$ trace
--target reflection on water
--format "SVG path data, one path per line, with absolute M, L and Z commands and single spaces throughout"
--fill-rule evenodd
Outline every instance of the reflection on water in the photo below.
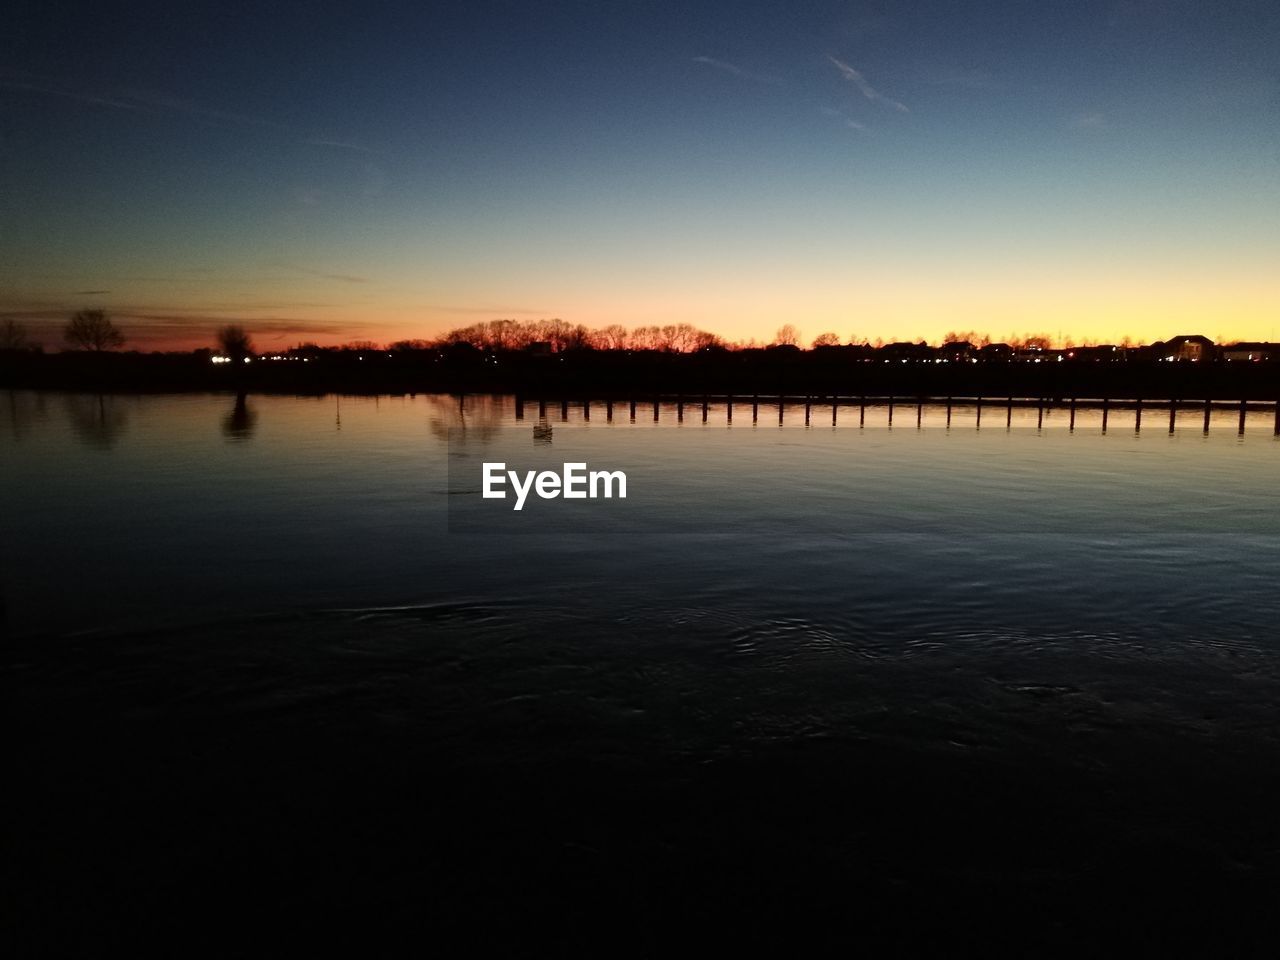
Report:
M 688 415 L 666 402 L 610 419 L 575 402 L 527 419 L 507 397 L 44 397 L 9 395 L 0 476 L 0 579 L 9 608 L 5 652 L 19 722 L 22 896 L 133 918 L 170 917 L 186 931 L 193 898 L 172 880 L 177 868 L 274 910 L 296 901 L 300 928 L 358 898 L 432 922 L 471 910 L 468 937 L 510 914 L 528 931 L 552 917 L 555 936 L 621 910 L 618 929 L 646 932 L 657 915 L 740 918 L 802 904 L 862 935 L 872 924 L 912 932 L 918 903 L 949 938 L 987 910 L 1034 918 L 1049 947 L 1093 909 L 1069 906 L 1087 895 L 1132 912 L 1135 890 L 1192 898 L 1205 917 L 1215 896 L 1238 907 L 1280 882 L 1275 704 L 1280 695 L 1280 512 L 1275 506 L 1280 449 L 1267 412 L 1213 415 L 1212 428 L 1130 430 L 1129 412 L 1080 411 L 1012 409 L 981 421 L 975 408 L 845 411 L 806 418 L 803 406 Z M 524 536 L 507 509 L 482 536 L 450 529 L 455 510 L 480 507 L 480 463 L 502 458 L 518 469 L 576 461 L 628 471 L 626 514 L 539 502 Z M 53 836 L 67 859 L 50 872 L 40 839 Z M 1246 928 L 1214 919 L 1215 937 Z M 1166 929 L 1167 907 L 1144 930 Z
M 15 441 L 21 440 L 30 434 L 34 424 L 47 418 L 48 414 L 47 408 L 48 394 L 19 391 L 11 389 L 5 392 L 3 425 L 8 436 Z
M 91 395 L 69 394 L 64 397 L 69 421 L 77 436 L 88 446 L 106 450 L 114 447 L 124 433 L 128 423 L 128 415 L 123 399 L 110 395 Z
M 428 426 L 433 436 L 444 442 L 485 444 L 505 423 L 509 423 L 510 409 L 504 398 L 488 396 L 461 395 L 456 397 L 437 395 L 425 395 L 422 399 L 428 409 Z
M 675 403 L 611 419 L 579 403 L 563 405 L 555 431 L 545 415 L 528 422 L 512 397 L 119 397 L 70 394 L 51 404 L 40 394 L 16 392 L 7 397 L 6 469 L 1 476 L 5 572 L 15 591 L 11 614 L 34 632 L 279 609 L 342 597 L 361 604 L 439 599 L 465 594 L 521 595 L 548 579 L 552 596 L 613 612 L 667 602 L 666 590 L 771 613 L 791 594 L 802 613 L 853 602 L 887 617 L 896 603 L 933 610 L 947 584 L 933 581 L 922 601 L 914 570 L 946 570 L 933 548 L 973 544 L 964 585 L 938 617 L 943 623 L 973 606 L 995 620 L 1036 618 L 1039 612 L 1092 621 L 1103 631 L 1138 629 L 1162 609 L 1214 610 L 1222 597 L 1240 597 L 1241 577 L 1274 569 L 1280 524 L 1274 480 L 1280 449 L 1267 411 L 1252 413 L 1245 436 L 1237 436 L 1235 412 L 1224 410 L 1207 436 L 1198 410 L 1188 430 L 1131 432 L 1111 410 L 1110 433 L 1101 434 L 1102 411 L 1014 409 L 991 431 L 973 409 L 926 407 L 891 426 L 883 407 L 806 427 L 802 403 L 752 421 L 719 407 L 680 422 Z M 628 500 L 582 504 L 534 502 L 516 518 L 507 506 L 484 537 L 449 532 L 451 519 L 491 503 L 479 497 L 481 462 L 506 459 L 514 470 L 577 461 L 628 471 Z M 1161 579 L 1158 593 L 1113 592 L 1114 582 Z M 867 537 L 899 536 L 900 565 Z M 1199 561 L 1188 560 L 1177 538 L 1198 535 Z M 889 590 L 885 604 L 868 607 L 867 583 Z M 1078 602 L 1063 599 L 1066 583 L 1076 584 Z M 82 593 L 62 589 L 80 576 Z
M 223 434 L 232 441 L 243 441 L 248 439 L 252 436 L 257 419 L 257 413 L 250 409 L 245 392 L 240 392 L 236 396 L 232 411 L 225 418 L 223 422 Z

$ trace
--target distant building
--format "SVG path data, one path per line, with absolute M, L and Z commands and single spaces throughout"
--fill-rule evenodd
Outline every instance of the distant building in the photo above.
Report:
M 896 342 L 888 344 L 881 348 L 880 353 L 881 359 L 903 361 L 928 361 L 932 359 L 933 350 L 926 342 L 922 341 L 918 343 L 906 342 Z
M 1213 341 L 1201 335 L 1179 335 L 1161 344 L 1153 344 L 1153 347 L 1163 347 L 1163 360 L 1194 361 L 1210 360 L 1214 358 L 1215 352 Z
M 968 341 L 951 341 L 943 344 L 938 351 L 938 355 L 945 360 L 957 362 L 967 360 L 973 352 L 973 345 Z
M 990 360 L 1007 361 L 1012 359 L 1014 354 L 1013 348 L 1009 345 L 1005 343 L 992 343 L 981 348 L 978 352 L 980 357 L 985 360 Z
M 1052 362 L 1058 360 L 1061 355 L 1061 351 L 1039 346 L 1021 347 L 1015 351 L 1015 360 L 1022 362 L 1036 363 L 1045 362 Z
M 1280 360 L 1280 344 L 1261 342 L 1242 342 L 1219 348 L 1220 356 L 1227 361 L 1241 361 L 1266 362 Z
M 1105 344 L 1103 345 L 1073 347 L 1067 350 L 1064 355 L 1069 359 L 1082 361 L 1105 362 L 1119 361 L 1126 358 L 1126 351 L 1116 345 Z

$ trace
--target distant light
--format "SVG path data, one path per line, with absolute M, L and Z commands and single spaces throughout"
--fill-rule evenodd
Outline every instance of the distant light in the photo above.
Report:
M 247 357 L 245 357 L 244 359 L 243 357 L 243 362 L 247 364 L 251 362 L 251 358 Z

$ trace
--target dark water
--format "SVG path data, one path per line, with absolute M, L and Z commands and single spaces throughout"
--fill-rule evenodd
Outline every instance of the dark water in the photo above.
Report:
M 1131 412 L 1081 412 L 1069 431 L 1066 412 L 987 413 L 899 410 L 891 428 L 885 410 L 816 411 L 736 408 L 662 410 L 571 406 L 517 411 L 511 398 L 92 397 L 17 393 L 0 398 L 0 573 L 11 752 L 5 900 L 19 942 L 82 951 L 141 940 L 226 955 L 312 941 L 366 950 L 405 936 L 422 948 L 459 936 L 478 946 L 668 953 L 677 927 L 705 944 L 868 944 L 955 953 L 974 947 L 1046 954 L 1097 944 L 1262 948 L 1279 879 L 1280 515 L 1280 450 L 1269 415 L 1219 419 L 1147 417 L 1137 433 Z M 530 501 L 520 513 L 479 495 L 483 461 L 531 470 L 575 460 L 628 473 L 626 501 Z

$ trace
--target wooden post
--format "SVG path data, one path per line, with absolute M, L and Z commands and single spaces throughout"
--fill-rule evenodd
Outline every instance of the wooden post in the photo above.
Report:
M 810 426 L 811 412 L 811 397 L 806 394 L 805 411 L 805 425 L 806 427 Z
M 655 398 L 653 401 L 653 422 L 659 422 L 659 400 Z
M 1206 399 L 1204 403 L 1203 432 L 1207 435 L 1210 429 L 1211 409 L 1211 399 Z
M 785 399 L 783 394 L 779 394 L 778 401 L 778 422 L 779 426 L 783 426 L 784 416 L 784 403 Z
M 516 394 L 515 401 L 515 419 L 521 422 L 524 418 L 524 401 L 522 396 Z
M 590 418 L 590 400 L 583 400 L 583 420 L 589 422 Z
M 951 425 L 952 415 L 953 398 L 948 395 L 946 406 L 946 425 L 948 429 Z
M 834 428 L 837 424 L 838 402 L 837 396 L 833 394 L 832 401 L 832 425 Z
M 976 429 L 980 429 L 982 410 L 982 397 L 980 396 L 976 398 L 976 421 L 975 425 Z
M 917 428 L 920 429 L 922 425 L 923 398 L 918 397 L 917 410 Z
M 702 404 L 702 422 L 705 423 L 708 421 L 708 398 L 706 394 L 704 394 Z
M 1102 432 L 1104 435 L 1107 431 L 1109 413 L 1109 398 L 1104 397 L 1103 401 L 1102 416 Z
M 755 424 L 758 422 L 758 394 L 753 395 L 752 410 L 752 423 Z
M 1010 395 L 1008 399 L 1006 423 L 1006 429 L 1010 429 L 1011 427 L 1013 404 L 1013 397 Z
M 1135 433 L 1140 433 L 1142 416 L 1142 406 L 1143 402 L 1141 397 L 1139 397 L 1136 402 L 1135 417 Z
M 727 423 L 732 425 L 733 413 L 733 397 L 731 393 L 726 395 L 726 407 Z
M 1043 428 L 1044 409 L 1045 404 L 1043 395 L 1039 400 L 1038 409 L 1038 414 L 1037 429 L 1039 430 Z
M 1280 399 L 1278 399 L 1276 403 L 1275 418 L 1274 435 L 1280 436 Z
M 1247 403 L 1247 399 L 1242 399 L 1240 403 L 1238 429 L 1238 435 L 1243 436 L 1245 432 L 1246 421 Z
M 561 405 L 561 420 L 566 423 L 568 418 L 569 402 L 566 400 L 562 400 Z
M 630 421 L 634 423 L 636 419 L 637 402 L 632 398 L 629 403 L 629 415 Z
M 1069 422 L 1069 432 L 1074 430 L 1076 415 L 1076 397 L 1073 395 L 1070 401 Z
M 613 419 L 613 404 L 612 400 L 606 400 L 606 418 L 607 422 L 612 423 Z
M 545 420 L 546 416 L 546 403 L 545 399 L 540 399 L 538 402 L 538 414 L 539 418 Z
M 893 421 L 895 403 L 894 402 L 894 397 L 891 395 L 888 402 L 888 425 L 892 427 Z
M 677 395 L 677 422 L 683 422 L 684 401 L 682 395 Z
M 866 400 L 865 395 L 860 397 L 860 416 L 859 423 L 860 427 L 864 427 L 865 425 Z
M 1177 398 L 1171 398 L 1170 403 L 1170 409 L 1169 432 L 1172 435 L 1175 431 L 1177 404 Z

